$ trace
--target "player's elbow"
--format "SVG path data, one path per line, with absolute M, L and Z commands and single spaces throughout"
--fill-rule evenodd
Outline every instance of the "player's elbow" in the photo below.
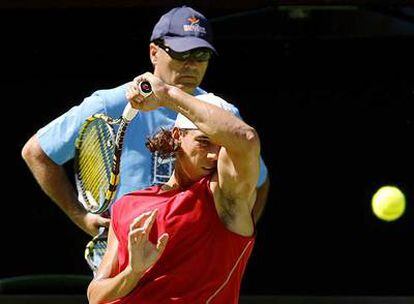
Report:
M 244 151 L 249 151 L 253 153 L 258 155 L 260 152 L 260 141 L 259 136 L 256 130 L 252 127 L 249 126 L 241 130 L 241 140 L 242 144 L 241 146 Z
M 93 300 L 92 298 L 91 300 L 91 283 L 90 283 L 87 289 L 87 293 L 86 293 L 87 295 L 88 303 L 93 303 L 92 299 Z
M 93 295 L 93 287 L 94 281 L 92 281 L 89 285 L 87 290 L 87 294 L 88 302 L 90 304 L 98 303 L 97 302 L 94 296 Z
M 97 287 L 95 279 L 93 279 L 89 285 L 87 291 L 88 304 L 97 304 L 105 302 L 97 296 L 96 291 Z

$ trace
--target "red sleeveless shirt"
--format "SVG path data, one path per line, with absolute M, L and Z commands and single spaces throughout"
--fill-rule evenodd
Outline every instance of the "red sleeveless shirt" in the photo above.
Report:
M 209 184 L 209 177 L 205 177 L 186 190 L 178 190 L 162 191 L 159 185 L 125 195 L 114 204 L 112 212 L 112 225 L 119 243 L 118 252 L 119 273 L 128 265 L 128 237 L 129 227 L 134 218 L 147 211 L 158 209 L 157 219 L 153 226 L 148 239 L 155 244 L 160 236 L 164 233 L 169 233 L 169 239 L 166 247 L 162 255 L 153 267 L 147 271 L 130 294 L 112 303 L 192 303 L 221 303 L 225 304 L 238 303 L 241 280 L 247 263 L 254 245 L 254 237 L 243 237 L 228 230 L 218 216 Z

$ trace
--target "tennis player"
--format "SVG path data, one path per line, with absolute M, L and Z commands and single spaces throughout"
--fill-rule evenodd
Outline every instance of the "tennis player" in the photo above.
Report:
M 165 303 L 238 303 L 240 285 L 246 265 L 254 245 L 255 226 L 252 214 L 257 193 L 256 186 L 259 176 L 260 143 L 257 131 L 227 110 L 229 105 L 210 93 L 197 98 L 176 87 L 168 85 L 150 73 L 137 77 L 136 82 L 145 80 L 150 82 L 154 92 L 152 96 L 144 99 L 133 84 L 127 91 L 127 96 L 132 105 L 142 111 L 151 111 L 163 106 L 179 113 L 172 130 L 163 130 L 148 141 L 147 145 L 153 153 L 157 151 L 164 155 L 174 153 L 176 160 L 175 169 L 170 179 L 164 184 L 126 194 L 113 205 L 108 241 L 108 248 L 96 275 L 87 290 L 90 303 Z

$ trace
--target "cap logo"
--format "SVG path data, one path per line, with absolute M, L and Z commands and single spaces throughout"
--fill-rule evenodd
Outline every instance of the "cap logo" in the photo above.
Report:
M 189 20 L 187 21 L 190 21 L 191 25 L 193 25 L 199 22 L 199 19 L 195 17 L 191 17 L 187 19 Z
M 206 33 L 206 31 L 205 27 L 200 26 L 199 23 L 200 19 L 199 19 L 195 17 L 191 17 L 187 19 L 190 23 L 191 24 L 184 24 L 183 27 L 184 31 L 187 32 L 194 31 L 192 32 Z

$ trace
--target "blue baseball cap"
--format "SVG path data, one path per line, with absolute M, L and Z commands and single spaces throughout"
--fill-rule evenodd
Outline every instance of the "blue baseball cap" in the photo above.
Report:
M 187 6 L 182 6 L 171 10 L 162 16 L 154 28 L 150 40 L 154 41 L 158 39 L 163 39 L 166 45 L 176 52 L 183 52 L 198 48 L 209 48 L 215 53 L 217 53 L 215 49 L 212 45 L 212 30 L 209 22 L 205 16 L 193 9 Z

